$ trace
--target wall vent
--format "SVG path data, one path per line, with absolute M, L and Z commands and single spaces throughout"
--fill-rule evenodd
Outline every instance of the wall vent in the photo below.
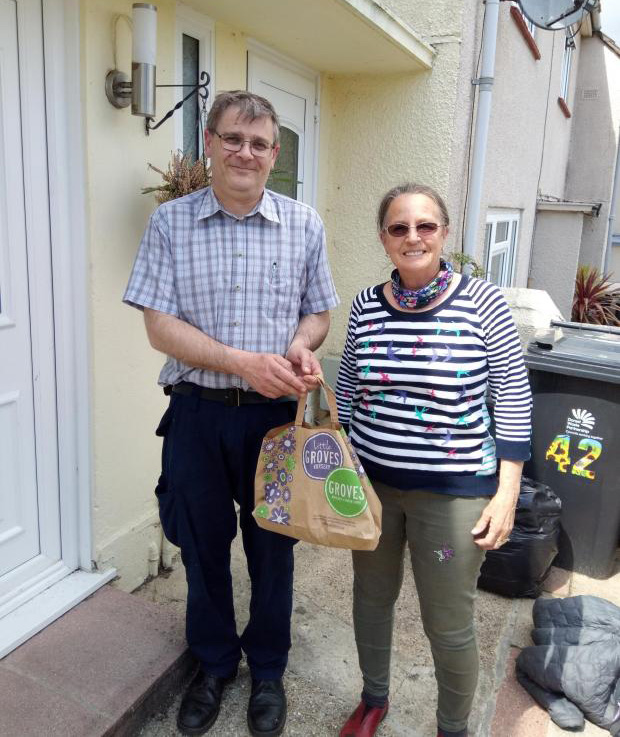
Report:
M 599 92 L 597 88 L 593 88 L 589 89 L 582 89 L 582 100 L 594 100 L 598 99 L 598 94 Z

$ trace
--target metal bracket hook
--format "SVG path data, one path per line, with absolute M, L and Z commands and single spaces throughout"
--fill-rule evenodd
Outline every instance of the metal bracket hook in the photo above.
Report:
M 164 123 L 196 93 L 205 104 L 209 94 L 207 89 L 210 82 L 210 76 L 207 72 L 203 71 L 200 75 L 201 82 L 192 88 L 190 92 L 170 110 L 165 115 L 160 121 L 152 126 L 153 118 L 149 117 L 145 118 L 145 129 L 146 135 L 160 127 Z M 189 85 L 157 85 L 157 87 L 186 87 Z

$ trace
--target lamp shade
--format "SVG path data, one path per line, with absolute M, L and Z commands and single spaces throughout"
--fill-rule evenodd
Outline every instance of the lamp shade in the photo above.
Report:
M 157 9 L 155 5 L 148 3 L 134 3 L 132 7 L 133 11 L 133 39 L 132 60 L 133 64 L 143 64 L 156 65 Z

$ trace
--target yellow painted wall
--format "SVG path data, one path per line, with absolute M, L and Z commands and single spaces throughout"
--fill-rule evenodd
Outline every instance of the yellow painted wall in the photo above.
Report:
M 104 90 L 105 73 L 114 67 L 114 19 L 117 14 L 131 15 L 131 2 L 122 0 L 84 0 L 81 4 L 83 93 L 87 172 L 87 213 L 90 267 L 90 319 L 92 383 L 93 510 L 94 557 L 99 567 L 117 566 L 121 575 L 120 586 L 131 590 L 147 576 L 147 549 L 151 540 L 159 544 L 161 538 L 153 493 L 161 443 L 153 434 L 165 399 L 155 383 L 163 359 L 148 346 L 141 313 L 122 304 L 121 300 L 144 227 L 156 203 L 152 196 L 141 195 L 141 189 L 159 178 L 147 169 L 148 162 L 165 167 L 174 144 L 172 122 L 146 137 L 143 119 L 131 115 L 129 109 L 116 110 L 107 100 Z M 158 82 L 173 79 L 174 5 L 168 0 L 158 0 Z M 130 72 L 130 34 L 126 22 L 117 23 L 117 63 L 122 71 Z M 171 95 L 168 90 L 158 90 L 158 117 L 170 107 Z
M 93 513 L 93 556 L 99 568 L 116 567 L 120 575 L 119 586 L 130 591 L 147 577 L 149 545 L 162 545 L 154 489 L 159 471 L 161 440 L 153 434 L 167 402 L 156 381 L 165 357 L 149 346 L 140 312 L 122 304 L 122 298 L 144 227 L 157 204 L 153 196 L 140 194 L 143 187 L 157 184 L 160 176 L 147 169 L 148 162 L 165 170 L 175 144 L 173 119 L 147 137 L 143 119 L 130 114 L 130 109 L 117 110 L 108 102 L 104 92 L 105 73 L 116 66 L 129 74 L 131 63 L 131 35 L 128 24 L 118 15 L 132 16 L 130 0 L 83 0 L 81 7 L 84 117 L 88 189 L 87 210 L 90 265 L 90 318 L 92 381 Z M 246 41 L 242 33 L 218 22 L 215 29 L 215 90 L 246 88 Z M 175 0 L 158 0 L 158 22 L 157 81 L 162 84 L 175 82 Z M 174 103 L 171 90 L 157 89 L 157 121 Z
M 239 31 L 221 23 L 216 23 L 215 60 L 215 81 L 216 87 L 215 92 L 224 90 L 245 89 L 247 80 L 247 50 L 245 36 Z

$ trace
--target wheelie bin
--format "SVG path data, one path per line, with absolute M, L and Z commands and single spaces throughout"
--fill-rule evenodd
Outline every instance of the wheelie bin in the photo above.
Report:
M 527 476 L 550 486 L 562 501 L 561 524 L 562 528 L 556 565 L 597 578 L 607 578 L 613 567 L 620 528 L 620 329 L 575 323 L 553 322 L 548 332 L 535 338 L 528 346 L 526 358 L 533 395 L 533 419 L 532 456 L 524 471 Z

